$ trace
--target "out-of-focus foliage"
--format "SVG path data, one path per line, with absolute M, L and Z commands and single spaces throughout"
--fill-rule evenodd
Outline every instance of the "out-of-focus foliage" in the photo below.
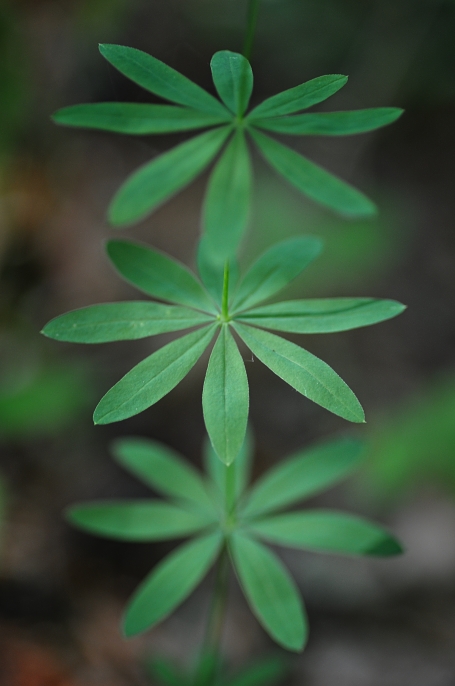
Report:
M 26 83 L 23 46 L 18 24 L 7 2 L 2 2 L 0 9 L 0 135 L 0 165 L 6 153 L 10 150 L 25 115 L 26 93 L 27 87 Z
M 410 491 L 436 486 L 455 494 L 455 378 L 452 372 L 448 377 L 438 381 L 427 387 L 423 393 L 388 411 L 385 419 L 373 430 L 370 442 L 371 457 L 359 483 L 359 494 L 368 494 L 368 499 L 374 498 L 376 501 L 399 500 Z

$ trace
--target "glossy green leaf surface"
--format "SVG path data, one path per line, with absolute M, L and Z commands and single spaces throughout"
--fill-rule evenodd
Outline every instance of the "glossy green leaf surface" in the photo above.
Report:
M 321 76 L 289 89 L 267 99 L 255 108 L 248 116 L 248 121 L 256 123 L 255 121 L 263 118 L 276 117 L 291 114 L 310 107 L 323 101 L 338 91 L 346 84 L 348 77 L 341 75 L 335 74 Z
M 183 264 L 158 251 L 134 242 L 123 240 L 112 240 L 107 243 L 107 254 L 113 265 L 124 279 L 148 295 L 163 300 L 210 312 L 216 313 L 217 311 L 213 301 L 191 271 Z
M 222 104 L 215 98 L 189 79 L 159 60 L 144 52 L 130 47 L 102 43 L 99 47 L 102 56 L 124 75 L 145 89 L 167 100 L 212 114 L 223 116 L 226 112 Z
M 176 331 L 207 323 L 213 320 L 211 316 L 183 307 L 138 301 L 102 304 L 71 311 L 52 320 L 42 330 L 43 334 L 56 340 L 79 343 L 102 343 L 123 340 L 133 340 L 164 333 Z
M 226 111 L 226 116 L 206 113 L 188 108 L 165 105 L 113 102 L 101 102 L 103 103 L 83 104 L 62 108 L 54 114 L 52 118 L 56 123 L 68 126 L 79 127 L 133 135 L 162 134 L 197 129 L 221 124 L 230 120 L 230 115 Z
M 239 130 L 234 135 L 214 169 L 210 178 L 205 198 L 203 212 L 203 228 L 206 247 L 213 259 L 222 264 L 235 256 L 248 223 L 250 211 L 252 184 L 252 172 L 250 158 L 244 132 Z
M 208 434 L 215 450 L 221 461 L 229 465 L 235 460 L 243 444 L 247 426 L 249 406 L 249 387 L 244 363 L 237 346 L 226 324 L 222 328 L 211 355 L 204 383 L 202 398 L 204 419 Z
M 310 135 L 341 136 L 365 133 L 382 127 L 394 122 L 403 114 L 403 110 L 398 108 L 372 108 L 362 110 L 335 112 L 329 112 L 297 115 L 288 117 L 277 117 L 259 120 L 254 124 L 261 128 L 274 132 L 295 135 Z
M 184 537 L 194 533 L 215 522 L 214 517 L 191 511 L 175 505 L 164 502 L 148 500 L 141 501 L 137 500 L 129 501 L 122 501 L 106 501 L 75 506 L 68 509 L 65 516 L 69 522 L 79 528 L 96 535 L 122 540 L 139 541 L 153 541 Z
M 406 309 L 404 305 L 395 301 L 387 300 L 376 300 L 368 298 L 337 298 L 331 299 L 296 300 L 278 303 L 253 309 L 239 316 L 239 320 L 261 327 L 292 333 L 329 333 L 349 330 L 378 323 L 395 317 Z
M 311 448 L 301 451 L 282 462 L 267 472 L 253 487 L 242 511 L 244 516 L 256 516 L 287 507 L 306 498 L 313 496 L 330 487 L 351 474 L 360 464 L 364 458 L 365 451 L 363 443 L 352 439 L 340 439 L 322 443 Z
M 348 217 L 357 217 L 370 216 L 376 214 L 376 206 L 362 193 L 298 153 L 265 135 L 251 129 L 250 133 L 265 158 L 284 178 L 312 200 Z
M 216 89 L 221 99 L 233 114 L 239 116 L 243 115 L 248 106 L 253 87 L 253 73 L 249 62 L 243 55 L 225 50 L 214 54 L 211 61 L 211 67 L 213 79 Z
M 289 239 L 276 244 L 270 248 L 252 264 L 241 281 L 235 294 L 232 307 L 233 311 L 245 310 L 270 297 L 281 290 L 300 274 L 320 253 L 322 249 L 322 242 L 317 238 L 310 236 Z
M 252 523 L 248 528 L 249 532 L 274 544 L 323 552 L 358 555 L 385 556 L 396 555 L 403 552 L 399 543 L 391 534 L 382 528 L 359 517 L 339 512 L 320 510 L 301 512 L 295 512 L 278 515 Z
M 215 492 L 215 501 L 224 509 L 226 502 L 226 494 L 227 492 L 226 483 L 233 475 L 233 500 L 237 501 L 245 491 L 250 480 L 251 468 L 254 446 L 253 435 L 247 430 L 243 444 L 235 460 L 234 464 L 228 467 L 220 460 L 213 447 L 209 439 L 205 441 L 203 452 L 205 467 Z
M 118 463 L 152 488 L 167 496 L 189 501 L 195 505 L 212 508 L 212 504 L 202 477 L 193 467 L 176 452 L 163 444 L 148 439 L 132 437 L 119 439 L 114 442 L 112 448 L 113 455 Z
M 108 391 L 96 407 L 93 418 L 95 424 L 106 424 L 122 420 L 138 414 L 155 403 L 168 393 L 184 378 L 200 357 L 208 345 L 214 334 L 214 326 L 210 326 L 186 335 L 166 345 L 138 364 Z
M 301 652 L 307 639 L 308 629 L 301 598 L 295 583 L 279 559 L 268 548 L 246 536 L 235 533 L 232 537 L 230 543 L 230 548 L 236 571 L 241 585 L 252 611 L 264 628 L 274 640 L 287 649 Z
M 129 225 L 142 219 L 177 192 L 192 181 L 211 161 L 220 149 L 232 128 L 225 126 L 201 134 L 175 147 L 145 164 L 133 173 L 120 188 L 111 202 L 108 213 L 110 223 L 114 226 L 120 227 Z
M 225 264 L 221 263 L 215 254 L 213 256 L 213 251 L 209 250 L 204 236 L 199 243 L 197 253 L 197 265 L 199 274 L 205 287 L 217 304 L 221 307 L 224 279 L 224 270 Z M 229 292 L 233 290 L 238 280 L 239 275 L 238 262 L 234 259 L 229 259 Z
M 277 375 L 306 397 L 337 415 L 349 421 L 361 423 L 365 421 L 363 409 L 355 395 L 342 379 L 338 376 L 330 366 L 304 349 L 280 337 L 262 330 L 236 323 L 234 327 L 254 355 L 273 371 Z
M 128 605 L 124 619 L 124 630 L 126 637 L 134 636 L 152 627 L 171 613 L 177 606 L 181 604 L 200 582 L 214 562 L 221 545 L 222 539 L 221 534 L 217 533 L 201 537 L 181 546 L 161 561 L 139 587 Z

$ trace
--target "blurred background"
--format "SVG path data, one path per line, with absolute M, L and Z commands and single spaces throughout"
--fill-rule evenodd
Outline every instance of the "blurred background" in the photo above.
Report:
M 285 141 L 369 194 L 381 208 L 377 220 L 344 222 L 304 200 L 255 158 L 255 214 L 242 257 L 244 263 L 277 239 L 306 232 L 324 237 L 326 250 L 289 291 L 290 297 L 369 296 L 398 299 L 409 307 L 398 319 L 354 332 L 294 339 L 331 364 L 355 391 L 367 411 L 367 426 L 354 428 L 298 395 L 260 364 L 246 359 L 251 385 L 251 420 L 256 439 L 255 475 L 312 441 L 349 432 L 368 441 L 368 459 L 362 472 L 346 484 L 314 500 L 316 505 L 340 507 L 381 520 L 402 538 L 408 553 L 401 559 L 377 562 L 283 552 L 303 593 L 310 617 L 311 637 L 305 653 L 289 661 L 289 686 L 452 686 L 455 679 L 455 106 L 455 1 L 446 0 L 263 0 L 252 61 L 255 75 L 254 102 L 327 72 L 349 74 L 349 84 L 323 106 L 331 110 L 383 106 L 403 106 L 407 112 L 396 124 L 379 132 L 343 139 L 294 137 Z M 0 685 L 5 686 L 142 686 L 155 684 L 148 661 L 166 656 L 184 669 L 189 667 L 202 637 L 211 577 L 177 613 L 146 636 L 125 643 L 117 628 L 123 605 L 138 582 L 172 545 L 115 544 L 70 530 L 61 514 L 67 504 L 95 498 L 147 496 L 147 490 L 113 464 L 108 443 L 117 436 L 137 434 L 166 442 L 199 466 L 204 435 L 200 397 L 205 364 L 198 366 L 170 395 L 141 415 L 120 424 L 94 428 L 90 417 L 97 401 L 124 372 L 170 338 L 95 346 L 59 344 L 39 336 L 49 318 L 80 306 L 139 297 L 114 274 L 105 257 L 103 243 L 112 233 L 105 220 L 105 210 L 116 188 L 135 167 L 180 141 L 184 136 L 137 138 L 58 128 L 49 120 L 52 112 L 65 105 L 106 100 L 153 101 L 153 97 L 117 73 L 98 54 L 97 43 L 116 42 L 146 50 L 211 90 L 209 60 L 217 49 L 241 50 L 247 0 L 0 0 Z M 205 176 L 124 235 L 143 240 L 193 266 Z M 233 581 L 225 642 L 226 661 L 234 671 L 274 648 L 251 615 Z

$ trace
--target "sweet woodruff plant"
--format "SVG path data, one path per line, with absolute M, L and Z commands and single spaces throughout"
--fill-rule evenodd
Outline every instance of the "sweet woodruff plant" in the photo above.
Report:
M 127 606 L 123 626 L 125 636 L 134 636 L 163 620 L 193 591 L 213 564 L 217 567 L 214 599 L 199 667 L 189 676 L 176 675 L 170 666 L 159 673 L 164 683 L 197 685 L 262 684 L 268 673 L 257 669 L 232 681 L 221 673 L 219 655 L 229 564 L 233 567 L 251 609 L 269 635 L 284 648 L 300 652 L 307 641 L 308 627 L 302 599 L 292 577 L 267 543 L 308 550 L 361 555 L 396 555 L 401 545 L 385 529 L 355 516 L 329 510 L 291 510 L 287 509 L 346 477 L 362 461 L 362 443 L 348 439 L 331 440 L 291 456 L 253 484 L 249 484 L 253 445 L 248 427 L 249 385 L 238 341 L 242 341 L 258 360 L 305 397 L 348 421 L 362 424 L 365 415 L 357 397 L 332 368 L 302 347 L 271 331 L 296 334 L 333 333 L 375 324 L 398 315 L 405 307 L 396 301 L 361 298 L 298 299 L 267 304 L 320 254 L 323 243 L 315 236 L 301 236 L 279 242 L 257 258 L 241 275 L 236 260 L 248 224 L 253 178 L 249 146 L 254 145 L 274 170 L 310 199 L 348 217 L 373 215 L 377 208 L 366 196 L 268 134 L 341 136 L 367 132 L 395 121 L 403 111 L 394 107 L 338 112 L 310 113 L 304 111 L 330 97 L 346 84 L 347 77 L 338 74 L 318 77 L 276 95 L 249 110 L 254 78 L 248 58 L 259 2 L 251 0 L 244 55 L 224 50 L 213 55 L 211 66 L 217 98 L 154 57 L 131 47 L 100 45 L 101 54 L 126 77 L 172 104 L 101 103 L 66 107 L 53 116 L 59 124 L 137 135 L 205 130 L 146 164 L 128 178 L 112 200 L 108 215 L 112 226 L 124 227 L 144 218 L 196 177 L 215 160 L 202 206 L 202 234 L 197 253 L 197 275 L 169 256 L 140 243 L 115 239 L 107 243 L 107 256 L 119 275 L 154 300 L 99 304 L 64 314 L 44 326 L 43 333 L 55 340 L 95 344 L 187 331 L 140 362 L 107 392 L 94 411 L 96 425 L 120 421 L 146 410 L 168 393 L 185 377 L 207 348 L 212 347 L 202 391 L 202 408 L 208 439 L 205 448 L 205 474 L 200 473 L 163 444 L 139 438 L 124 438 L 113 445 L 114 458 L 127 469 L 167 499 L 99 502 L 70 507 L 68 521 L 91 533 L 130 542 L 192 537 L 159 563 L 141 585 Z

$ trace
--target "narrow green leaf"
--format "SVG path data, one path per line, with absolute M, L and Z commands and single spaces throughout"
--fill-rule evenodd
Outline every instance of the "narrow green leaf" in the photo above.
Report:
M 145 89 L 167 100 L 215 115 L 225 115 L 226 111 L 223 105 L 215 98 L 196 84 L 172 68 L 147 53 L 130 47 L 108 44 L 101 44 L 99 48 L 102 55 L 108 61 L 124 75 Z
M 343 438 L 323 443 L 297 453 L 279 464 L 264 475 L 253 487 L 242 511 L 245 517 L 256 516 L 289 506 L 317 494 L 350 475 L 359 465 L 363 461 L 365 453 L 364 446 L 361 442 L 355 440 Z
M 203 228 L 206 247 L 213 259 L 224 265 L 225 261 L 235 256 L 248 223 L 250 211 L 252 183 L 252 173 L 250 157 L 243 130 L 237 130 L 214 169 L 210 178 L 204 203 L 203 214 Z
M 110 222 L 113 226 L 122 227 L 141 220 L 178 191 L 191 182 L 211 161 L 220 149 L 232 129 L 228 126 L 206 132 L 179 145 L 142 166 L 131 175 L 117 192 L 112 201 L 108 213 Z
M 127 608 L 123 625 L 126 637 L 130 637 L 141 633 L 164 619 L 186 599 L 203 578 L 213 563 L 221 547 L 222 539 L 221 534 L 217 533 L 201 537 L 181 546 L 161 561 L 139 587 L 133 596 Z
M 253 353 L 257 357 L 276 374 L 303 395 L 337 415 L 349 421 L 360 423 L 365 421 L 363 409 L 355 395 L 342 379 L 326 363 L 302 348 L 280 337 L 265 331 L 236 323 L 235 329 Z
M 267 99 L 255 108 L 248 116 L 248 120 L 252 123 L 256 124 L 256 120 L 263 118 L 274 117 L 291 114 L 310 107 L 325 100 L 342 88 L 346 83 L 349 77 L 341 75 L 335 74 L 318 77 L 293 88 L 289 89 Z
M 225 50 L 214 54 L 211 61 L 211 67 L 213 79 L 216 89 L 221 99 L 233 114 L 238 116 L 242 116 L 246 110 L 250 99 L 253 87 L 253 73 L 249 62 L 243 55 Z
M 158 251 L 137 243 L 124 240 L 112 240 L 107 242 L 107 255 L 121 276 L 127 281 L 148 295 L 157 298 L 193 308 L 211 312 L 215 314 L 217 310 L 211 298 L 191 271 L 183 264 Z
M 61 341 L 84 343 L 102 343 L 123 340 L 133 340 L 164 333 L 181 330 L 213 321 L 213 317 L 186 308 L 150 302 L 137 302 L 110 303 L 91 306 L 69 312 L 50 321 L 41 332 L 50 338 Z
M 396 555 L 403 552 L 402 547 L 394 537 L 384 529 L 359 517 L 334 511 L 315 510 L 304 512 L 295 512 L 278 515 L 252 523 L 248 527 L 249 532 L 274 544 L 323 552 L 359 555 L 384 556 Z
M 112 452 L 117 462 L 145 483 L 164 495 L 185 500 L 197 505 L 212 508 L 212 502 L 208 494 L 204 481 L 199 473 L 177 453 L 166 446 L 160 443 L 146 439 L 133 437 L 116 440 L 112 446 Z
M 192 681 L 191 682 L 177 669 L 171 660 L 160 658 L 154 658 L 146 663 L 146 668 L 151 677 L 159 684 L 166 686 L 193 686 Z
M 272 686 L 283 680 L 288 672 L 288 668 L 285 661 L 280 657 L 271 657 L 260 660 L 255 664 L 251 665 L 231 680 L 224 682 L 226 686 Z
M 238 316 L 239 320 L 265 328 L 292 333 L 329 333 L 349 330 L 378 323 L 392 318 L 404 311 L 407 307 L 398 302 L 389 300 L 377 300 L 369 298 L 337 298 L 329 299 L 296 300 L 278 303 L 253 309 Z
M 225 264 L 220 262 L 207 247 L 207 243 L 204 236 L 199 242 L 197 254 L 197 267 L 202 281 L 205 287 L 218 305 L 221 306 L 224 280 L 224 272 Z M 239 274 L 238 265 L 236 259 L 229 259 L 229 292 L 233 290 L 238 280 Z
M 393 123 L 402 115 L 404 110 L 397 108 L 372 108 L 362 110 L 305 114 L 288 117 L 276 117 L 259 120 L 253 124 L 264 129 L 279 133 L 295 135 L 313 135 L 336 136 L 359 134 L 371 131 Z
M 301 192 L 313 200 L 347 217 L 353 217 L 370 216 L 376 213 L 376 206 L 362 193 L 293 150 L 257 131 L 250 130 L 250 133 L 267 161 L 285 178 Z
M 287 649 L 301 652 L 307 639 L 308 628 L 301 598 L 295 583 L 279 559 L 268 548 L 246 536 L 235 533 L 230 542 L 230 549 L 239 580 L 252 611 L 264 628 L 274 640 Z
M 186 335 L 170 343 L 148 357 L 137 365 L 109 390 L 97 406 L 94 413 L 94 424 L 106 424 L 122 420 L 138 414 L 158 401 L 173 389 L 188 373 L 195 364 L 209 344 L 215 330 L 215 326 L 210 326 Z
M 234 477 L 234 496 L 236 501 L 240 498 L 246 489 L 250 480 L 252 459 L 254 450 L 254 445 L 252 433 L 247 430 L 244 441 L 239 453 L 236 458 L 234 464 L 228 467 L 220 460 L 213 447 L 209 439 L 205 440 L 203 452 L 205 467 L 214 488 L 216 502 L 220 504 L 222 511 L 225 511 L 226 483 L 228 476 L 228 471 L 233 469 Z
M 207 431 L 213 446 L 221 461 L 229 465 L 235 460 L 243 444 L 247 427 L 249 404 L 249 393 L 247 377 L 243 360 L 227 325 L 223 325 L 221 332 L 213 349 L 209 362 L 205 379 L 202 398 L 204 418 Z
M 66 513 L 66 517 L 70 523 L 90 533 L 111 538 L 130 541 L 153 541 L 184 537 L 194 533 L 212 524 L 216 521 L 214 516 L 185 509 L 176 505 L 158 501 L 142 500 L 125 501 L 107 501 L 91 503 L 70 507 Z
M 310 236 L 287 239 L 271 247 L 252 264 L 241 281 L 235 295 L 232 307 L 233 311 L 245 310 L 262 301 L 269 298 L 281 290 L 300 274 L 322 251 L 322 242 L 317 238 Z
M 113 102 L 101 102 L 103 103 L 83 104 L 62 108 L 55 113 L 52 118 L 58 124 L 113 132 L 134 135 L 161 134 L 197 129 L 224 123 L 230 120 L 231 116 L 226 111 L 225 116 L 206 113 L 188 108 L 165 105 Z

